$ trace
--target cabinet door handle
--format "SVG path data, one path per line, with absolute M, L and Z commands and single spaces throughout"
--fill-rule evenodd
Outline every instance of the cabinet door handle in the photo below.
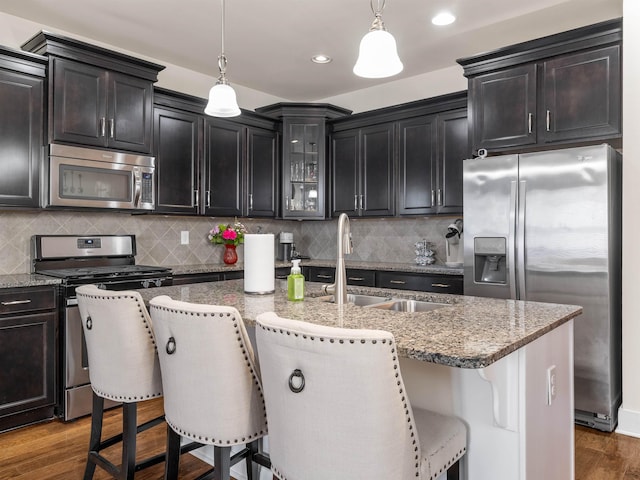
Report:
M 105 117 L 101 117 L 100 120 L 100 135 L 101 137 L 105 137 L 106 133 L 106 121 Z
M 442 206 L 442 191 L 441 189 L 437 189 L 437 202 L 438 206 Z
M 253 209 L 253 195 L 251 192 L 249 195 L 249 210 L 252 211 Z
M 197 188 L 195 191 L 194 189 L 195 207 L 199 207 L 199 191 Z
M 431 287 L 444 288 L 450 288 L 450 286 L 449 284 L 437 283 L 433 283 L 432 282 Z
M 332 277 L 331 275 L 321 274 L 317 274 L 316 277 L 318 278 L 327 279 L 331 279 Z
M 206 207 L 210 207 L 211 205 L 211 193 L 210 191 L 206 191 Z
M 364 277 L 348 277 L 348 280 L 359 281 L 363 281 L 364 279 Z
M 363 199 L 364 195 L 360 195 L 359 198 L 359 209 L 362 210 L 363 210 Z
M 550 130 L 550 110 L 546 110 L 546 131 L 549 132 Z
M 435 197 L 435 190 L 432 189 L 431 192 L 431 206 L 435 206 L 436 202 Z
M 115 122 L 113 118 L 109 120 L 109 134 L 111 139 L 113 139 L 114 138 Z
M 356 195 L 354 195 L 354 211 L 358 212 L 358 196 Z
M 10 306 L 14 305 L 27 304 L 31 303 L 31 300 L 29 299 L 25 300 L 21 300 L 9 301 L 4 301 L 0 303 L 4 306 Z
M 533 115 L 534 114 L 530 113 L 528 115 L 528 133 L 530 134 L 532 133 L 533 123 Z
M 393 284 L 398 284 L 403 285 L 407 282 L 400 280 L 390 280 L 390 283 Z
M 285 210 L 290 210 L 290 207 L 289 196 L 286 196 L 285 201 Z

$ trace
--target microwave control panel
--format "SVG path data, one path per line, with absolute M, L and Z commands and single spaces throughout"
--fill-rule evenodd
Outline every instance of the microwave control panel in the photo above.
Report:
M 149 172 L 142 172 L 141 191 L 141 203 L 153 203 L 153 174 Z

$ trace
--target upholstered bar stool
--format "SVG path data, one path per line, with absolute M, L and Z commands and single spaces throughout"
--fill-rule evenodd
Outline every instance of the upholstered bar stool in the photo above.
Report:
M 159 356 L 164 388 L 164 407 L 168 429 L 168 447 L 165 480 L 177 479 L 179 457 L 177 453 L 181 436 L 202 444 L 214 446 L 214 466 L 212 479 L 229 480 L 230 467 L 242 459 L 246 461 L 248 479 L 258 480 L 258 466 L 253 460 L 264 459 L 261 453 L 261 439 L 268 433 L 261 382 L 254 360 L 254 353 L 239 311 L 232 307 L 196 304 L 176 301 L 167 296 L 160 296 L 150 300 L 150 311 L 153 321 L 155 337 L 159 347 Z M 242 446 L 239 451 L 231 455 L 232 446 Z M 268 462 L 264 460 L 260 463 L 268 467 Z
M 93 392 L 93 404 L 90 443 L 84 480 L 92 479 L 97 464 L 119 480 L 133 480 L 135 471 L 161 462 L 166 458 L 163 453 L 136 463 L 136 434 L 164 421 L 163 415 L 137 426 L 137 406 L 139 402 L 162 396 L 162 385 L 158 359 L 149 315 L 139 293 L 132 291 L 109 291 L 100 289 L 93 285 L 86 285 L 76 288 L 79 309 L 86 341 L 90 379 Z M 122 433 L 101 442 L 104 404 L 105 398 L 123 403 L 123 428 Z M 119 468 L 101 454 L 102 450 L 122 441 L 122 462 Z
M 458 461 L 466 452 L 467 432 L 465 424 L 456 418 L 410 407 L 399 367 L 394 337 L 390 332 L 326 327 L 278 317 L 275 313 L 269 312 L 257 316 L 256 338 L 269 425 L 269 449 L 273 474 L 280 480 L 433 480 L 447 470 L 447 478 L 459 478 Z

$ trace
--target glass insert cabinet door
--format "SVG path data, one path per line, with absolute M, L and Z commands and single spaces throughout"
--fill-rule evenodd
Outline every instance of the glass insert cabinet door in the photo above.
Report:
M 285 140 L 288 153 L 288 165 L 285 165 L 285 217 L 324 217 L 324 193 L 323 189 L 324 175 L 324 130 L 318 124 L 308 123 L 289 123 L 288 130 Z

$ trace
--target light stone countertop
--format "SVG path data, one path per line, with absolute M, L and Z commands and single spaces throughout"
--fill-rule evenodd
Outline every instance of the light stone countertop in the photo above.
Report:
M 37 274 L 13 274 L 9 275 L 0 275 L 0 289 L 23 287 L 29 287 L 47 285 L 57 285 L 61 283 L 61 279 Z
M 529 343 L 580 314 L 583 308 L 577 306 L 430 293 L 348 286 L 349 293 L 382 295 L 395 298 L 406 298 L 451 304 L 429 312 L 405 313 L 351 305 L 337 305 L 322 301 L 318 297 L 322 295 L 320 283 L 305 282 L 306 296 L 304 302 L 288 302 L 286 296 L 286 280 L 276 280 L 276 292 L 270 295 L 244 294 L 244 280 L 226 281 L 144 289 L 139 291 L 146 302 L 158 295 L 167 295 L 174 299 L 190 302 L 232 306 L 238 309 L 247 326 L 254 326 L 256 316 L 262 312 L 275 311 L 279 316 L 324 325 L 351 328 L 379 329 L 389 331 L 394 335 L 400 356 L 454 367 L 471 368 L 483 368 Z
M 449 267 L 445 265 L 433 265 L 421 266 L 414 263 L 367 262 L 363 261 L 351 261 L 347 260 L 345 263 L 347 268 L 351 268 L 369 270 L 377 270 L 407 272 L 426 274 L 442 274 L 463 276 L 463 267 Z M 174 275 L 224 272 L 233 271 L 241 271 L 245 268 L 241 261 L 233 265 L 217 264 L 175 265 L 167 267 L 172 269 Z M 300 265 L 302 266 L 335 267 L 337 261 L 333 260 L 318 260 L 302 259 Z M 275 268 L 286 267 L 291 267 L 291 262 L 275 260 Z

